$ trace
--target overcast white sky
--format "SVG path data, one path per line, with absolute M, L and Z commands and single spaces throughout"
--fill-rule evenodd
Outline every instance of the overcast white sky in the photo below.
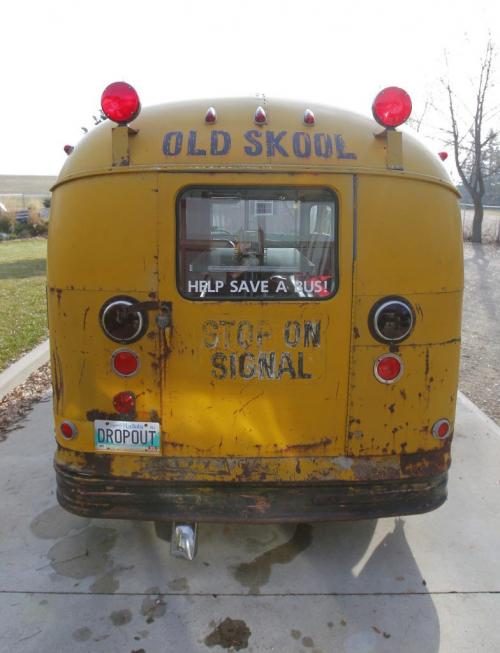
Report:
M 95 2 L 74 0 L 3 0 L 1 11 L 0 174 L 58 174 L 65 157 L 62 146 L 75 143 L 82 136 L 81 126 L 93 127 L 92 115 L 98 112 L 101 92 L 108 83 L 122 79 L 137 87 L 143 106 L 186 98 L 252 95 L 262 92 L 269 96 L 300 98 L 346 107 L 369 116 L 373 97 L 386 85 L 400 85 L 411 94 L 417 113 L 429 93 L 436 93 L 437 80 L 443 71 L 443 51 L 447 48 L 456 71 L 460 70 L 459 90 L 464 99 L 471 93 L 471 81 L 489 32 L 500 49 L 500 3 L 496 0 L 422 0 L 418 2 L 393 2 L 317 0 L 200 0 Z M 500 56 L 497 61 L 496 78 L 500 69 Z

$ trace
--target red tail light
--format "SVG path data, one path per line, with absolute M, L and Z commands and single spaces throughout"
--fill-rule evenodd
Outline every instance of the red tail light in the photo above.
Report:
M 72 422 L 68 420 L 64 420 L 60 425 L 60 432 L 63 438 L 67 440 L 71 440 L 71 439 L 75 438 L 78 433 L 76 426 Z
M 113 399 L 113 404 L 115 409 L 118 413 L 123 414 L 133 413 L 135 410 L 135 395 L 131 392 L 125 391 L 117 394 Z
M 403 367 L 401 359 L 396 354 L 385 354 L 376 359 L 374 367 L 374 373 L 377 380 L 383 383 L 392 383 L 399 379 L 403 371 Z
M 135 352 L 128 350 L 118 350 L 112 354 L 112 369 L 118 374 L 122 376 L 130 376 L 136 373 L 139 367 L 139 359 Z
M 443 440 L 447 438 L 451 434 L 450 423 L 447 419 L 440 419 L 433 425 L 432 430 L 432 434 L 435 438 L 439 440 Z

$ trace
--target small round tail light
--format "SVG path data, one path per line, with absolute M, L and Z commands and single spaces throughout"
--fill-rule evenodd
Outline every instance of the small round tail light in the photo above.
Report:
M 412 109 L 412 104 L 411 99 L 407 92 L 398 87 L 387 87 L 377 94 L 372 106 L 372 112 L 375 119 L 379 124 L 387 128 L 394 128 L 404 123 L 410 116 Z
M 112 367 L 115 372 L 116 373 L 121 376 L 131 376 L 135 374 L 139 367 L 139 358 L 135 352 L 128 350 L 116 350 L 112 356 Z
M 111 340 L 121 343 L 132 343 L 139 339 L 144 333 L 147 328 L 147 320 L 145 315 L 140 311 L 133 310 L 134 303 L 138 303 L 134 299 L 117 297 L 110 300 L 102 307 L 100 315 L 101 325 L 105 333 Z
M 446 419 L 443 418 L 435 422 L 432 428 L 432 433 L 433 437 L 439 440 L 443 440 L 449 437 L 451 433 L 450 422 Z
M 135 396 L 132 392 L 128 391 L 124 391 L 117 394 L 113 399 L 113 404 L 116 411 L 121 414 L 129 414 L 135 412 Z
M 139 115 L 141 107 L 139 97 L 135 89 L 130 84 L 120 81 L 112 83 L 106 87 L 101 96 L 101 104 L 102 110 L 107 118 L 119 124 L 124 125 L 132 121 Z
M 401 359 L 396 354 L 384 354 L 376 359 L 374 366 L 374 374 L 378 381 L 388 384 L 393 383 L 401 377 L 403 370 L 403 365 Z
M 409 336 L 414 326 L 414 312 L 410 304 L 404 300 L 399 298 L 386 298 L 376 303 L 370 311 L 369 320 L 369 327 L 374 338 L 382 342 L 400 342 Z
M 78 431 L 74 423 L 68 420 L 63 420 L 60 425 L 60 432 L 63 438 L 67 440 L 73 439 L 78 435 Z

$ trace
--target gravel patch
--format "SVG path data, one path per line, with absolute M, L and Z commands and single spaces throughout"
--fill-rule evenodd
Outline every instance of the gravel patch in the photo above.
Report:
M 465 284 L 462 325 L 462 349 L 460 379 L 460 390 L 493 420 L 500 424 L 500 252 L 500 248 L 494 245 L 478 244 L 466 242 L 464 246 Z
M 8 433 L 16 428 L 18 423 L 30 410 L 33 404 L 48 396 L 51 385 L 50 363 L 47 363 L 31 374 L 25 382 L 6 395 L 0 402 L 0 442 L 4 441 L 7 437 Z

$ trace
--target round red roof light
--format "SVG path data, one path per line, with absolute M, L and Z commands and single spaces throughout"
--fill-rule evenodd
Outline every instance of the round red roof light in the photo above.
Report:
M 372 105 L 372 112 L 375 119 L 379 124 L 385 127 L 392 128 L 396 127 L 406 122 L 410 115 L 412 110 L 412 104 L 411 99 L 407 92 L 398 87 L 388 87 L 379 92 Z
M 447 160 L 448 156 L 448 153 L 446 151 L 442 151 L 438 153 L 438 155 L 442 161 L 443 161 Z
M 139 97 L 136 91 L 132 86 L 125 82 L 114 82 L 106 87 L 101 96 L 101 106 L 104 113 L 109 119 L 119 124 L 125 124 L 133 120 L 139 115 L 141 108 Z

